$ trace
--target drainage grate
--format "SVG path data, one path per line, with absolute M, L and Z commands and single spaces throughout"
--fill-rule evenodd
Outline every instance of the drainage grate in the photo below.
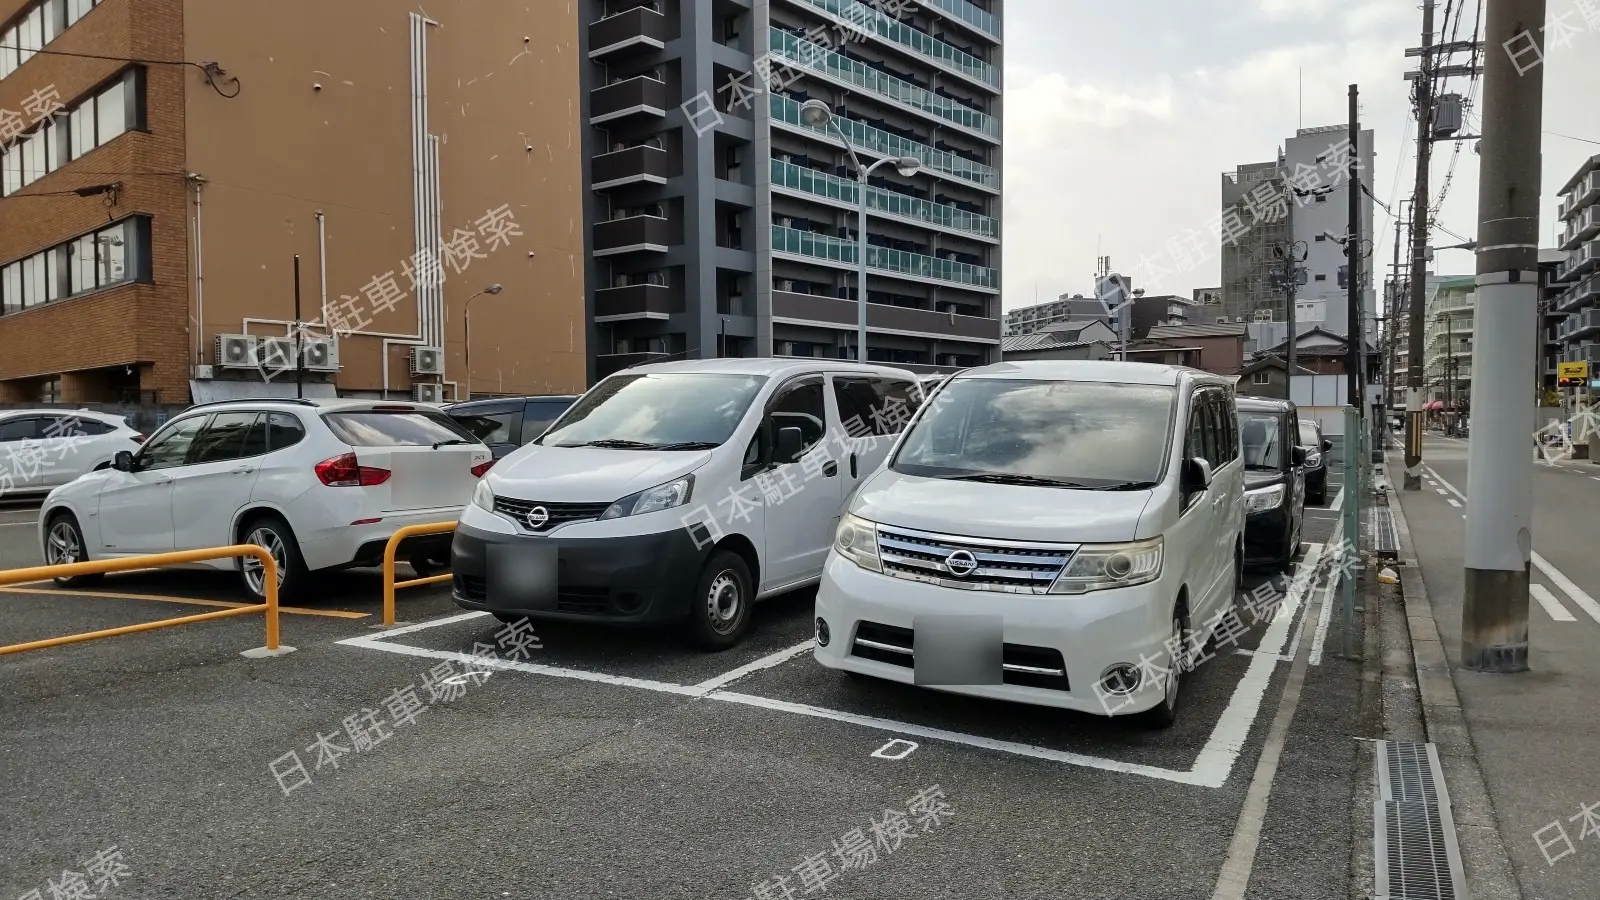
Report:
M 1392 510 L 1384 506 L 1374 506 L 1370 508 L 1369 531 L 1373 545 L 1370 549 L 1381 558 L 1393 559 L 1398 557 L 1398 535 Z
M 1377 741 L 1376 761 L 1379 796 L 1374 805 L 1374 855 L 1376 883 L 1373 900 L 1465 900 L 1463 872 L 1448 795 L 1434 745 L 1409 742 Z

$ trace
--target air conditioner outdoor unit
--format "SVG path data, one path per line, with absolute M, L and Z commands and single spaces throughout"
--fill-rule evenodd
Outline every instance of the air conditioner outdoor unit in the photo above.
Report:
M 791 292 L 794 290 L 794 281 L 790 279 L 782 279 L 778 281 L 777 288 L 779 290 Z
M 441 349 L 421 346 L 410 349 L 410 371 L 412 375 L 440 375 L 443 371 L 443 361 Z
M 794 225 L 794 221 L 792 217 L 780 217 L 779 225 L 786 228 L 792 228 Z
M 225 369 L 252 369 L 256 367 L 256 347 L 259 340 L 256 336 L 237 334 L 219 334 L 216 338 L 214 357 L 215 364 Z
M 778 343 L 778 355 L 783 356 L 792 356 L 794 353 L 794 342 L 790 341 L 783 341 Z
M 420 403 L 442 403 L 442 385 L 435 383 L 420 383 L 413 385 L 413 401 Z
M 257 345 L 257 360 L 260 368 L 271 370 L 282 370 L 294 367 L 295 342 L 293 338 L 285 337 L 266 337 L 261 339 Z
M 332 338 L 304 338 L 301 348 L 302 353 L 301 357 L 304 368 L 309 371 L 328 372 L 335 372 L 339 370 L 337 346 Z
M 197 380 L 208 380 L 214 378 L 213 365 L 197 364 L 194 368 L 194 378 Z

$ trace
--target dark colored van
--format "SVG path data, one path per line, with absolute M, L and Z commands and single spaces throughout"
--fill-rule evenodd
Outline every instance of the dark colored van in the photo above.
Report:
M 495 460 L 501 459 L 514 450 L 540 437 L 550 424 L 578 399 L 575 394 L 474 400 L 444 406 L 441 410 L 489 447 Z
M 1245 480 L 1245 562 L 1246 566 L 1267 567 L 1285 572 L 1291 571 L 1300 547 L 1304 519 L 1306 448 L 1300 445 L 1300 431 L 1296 405 L 1288 401 L 1240 398 L 1236 401 Z

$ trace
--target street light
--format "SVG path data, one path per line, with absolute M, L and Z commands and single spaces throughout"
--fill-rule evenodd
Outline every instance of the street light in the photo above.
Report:
M 856 174 L 858 189 L 857 261 L 858 265 L 858 332 L 857 361 L 867 362 L 867 198 L 868 178 L 883 163 L 893 163 L 901 176 L 912 177 L 921 169 L 921 159 L 909 156 L 881 158 L 864 168 L 830 107 L 822 100 L 812 99 L 801 104 L 800 117 L 802 122 L 813 127 L 832 128 L 843 144 Z
M 470 309 L 472 300 L 484 295 L 497 295 L 502 292 L 503 286 L 498 283 L 494 283 L 468 297 L 464 306 L 465 341 L 464 346 L 464 361 L 466 373 L 466 399 L 470 401 L 471 397 L 471 383 L 472 373 L 470 361 L 471 340 Z

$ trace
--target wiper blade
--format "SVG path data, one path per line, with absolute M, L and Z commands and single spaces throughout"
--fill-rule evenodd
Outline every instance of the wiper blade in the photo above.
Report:
M 655 446 L 651 449 L 666 451 L 682 451 L 714 449 L 720 445 L 715 443 L 700 441 L 689 441 Z
M 1144 490 L 1152 488 L 1158 485 L 1158 482 L 1150 481 L 1126 481 L 1096 487 L 1096 490 L 1109 491 Z
M 443 446 L 456 445 L 465 445 L 477 442 L 458 438 L 456 439 L 448 439 L 435 442 L 432 446 L 433 449 L 437 449 Z
M 1075 488 L 1084 488 L 1088 485 L 1063 479 L 1022 474 L 988 473 L 974 475 L 958 476 L 950 480 L 969 481 L 1026 486 L 1041 486 Z
M 657 449 L 655 445 L 647 443 L 622 439 L 603 439 L 588 442 L 577 446 L 606 448 L 611 449 L 642 450 Z

